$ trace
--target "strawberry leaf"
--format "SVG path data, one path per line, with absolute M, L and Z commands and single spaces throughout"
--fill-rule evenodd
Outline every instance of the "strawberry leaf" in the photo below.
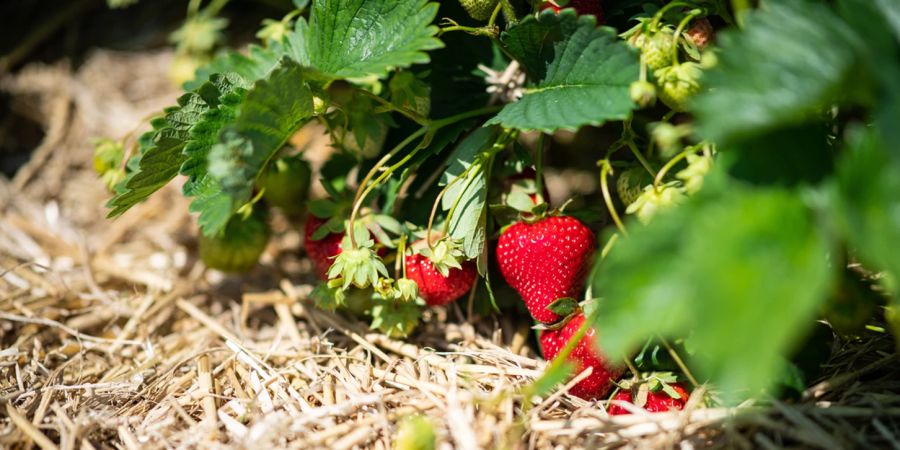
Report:
M 550 132 L 559 129 L 574 130 L 584 125 L 600 125 L 609 120 L 623 120 L 635 107 L 629 96 L 629 85 L 639 77 L 639 62 L 636 52 L 617 38 L 614 29 L 606 27 L 597 27 L 593 16 L 576 16 L 575 10 L 565 10 L 558 15 L 546 10 L 536 18 L 528 17 L 500 37 L 512 56 L 522 64 L 531 81 L 518 101 L 509 104 L 487 124 L 500 124 L 505 127 Z
M 462 244 L 461 249 L 466 259 L 474 259 L 481 256 L 485 241 L 486 205 L 487 189 L 484 163 L 476 156 L 489 149 L 495 134 L 494 128 L 479 128 L 460 143 L 450 157 L 450 163 L 442 178 L 444 185 L 453 183 L 442 198 L 442 209 L 451 214 L 449 218 L 449 234 L 453 239 Z
M 438 28 L 431 24 L 437 13 L 438 4 L 420 0 L 321 0 L 314 2 L 309 19 L 306 47 L 311 65 L 320 71 L 338 78 L 363 78 L 368 76 L 385 77 L 391 70 L 429 62 L 427 51 L 443 47 L 442 42 L 436 36 Z
M 218 182 L 208 174 L 208 158 L 210 150 L 218 141 L 219 132 L 236 117 L 236 108 L 246 95 L 245 82 L 235 74 L 222 75 L 214 73 L 206 85 L 215 89 L 214 97 L 215 101 L 208 110 L 203 113 L 200 119 L 190 130 L 190 139 L 185 145 L 183 151 L 186 158 L 180 169 L 180 173 L 188 177 L 183 187 L 184 196 L 195 197 L 190 206 L 190 212 L 200 212 L 198 223 L 203 233 L 210 236 L 223 229 L 232 215 L 229 199 L 223 192 Z
M 182 95 L 178 100 L 178 106 L 167 108 L 164 117 L 151 121 L 154 131 L 141 142 L 151 145 L 142 145 L 136 170 L 131 171 L 117 189 L 117 195 L 106 204 L 111 210 L 107 217 L 115 217 L 122 214 L 133 206 L 142 201 L 167 184 L 179 173 L 179 168 L 186 159 L 182 152 L 186 143 L 190 138 L 191 127 L 201 120 L 202 114 L 210 109 L 210 103 L 201 93 L 209 92 L 202 86 L 195 91 Z
M 845 89 L 844 83 L 850 81 L 860 44 L 860 38 L 825 5 L 802 2 L 776 2 L 769 6 L 746 14 L 746 25 L 743 30 L 723 33 L 720 37 L 721 49 L 717 66 L 704 75 L 703 82 L 709 92 L 696 98 L 695 110 L 702 135 L 722 144 L 780 126 L 798 124 L 819 113 L 840 95 L 853 94 L 852 89 Z
M 836 219 L 846 238 L 857 251 L 862 262 L 870 268 L 885 272 L 881 282 L 893 296 L 894 308 L 900 308 L 900 254 L 896 250 L 896 243 L 900 241 L 900 198 L 897 194 L 900 190 L 900 168 L 890 162 L 889 155 L 883 143 L 875 133 L 870 130 L 859 128 L 851 132 L 850 147 L 844 156 L 838 174 L 835 204 Z
M 233 123 L 220 134 L 219 141 L 209 152 L 209 173 L 221 186 L 228 199 L 225 209 L 234 212 L 250 199 L 255 181 L 269 160 L 284 144 L 293 132 L 313 116 L 313 97 L 309 84 L 311 72 L 289 59 L 283 59 L 267 77 L 254 83 L 239 106 L 237 115 Z

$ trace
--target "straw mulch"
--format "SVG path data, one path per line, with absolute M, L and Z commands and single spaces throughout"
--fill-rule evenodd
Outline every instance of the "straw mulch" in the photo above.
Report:
M 838 342 L 826 376 L 797 403 L 701 409 L 696 394 L 685 412 L 608 418 L 600 405 L 565 395 L 565 387 L 544 398 L 523 399 L 517 392 L 541 373 L 546 363 L 530 348 L 528 324 L 506 317 L 473 317 L 463 304 L 431 312 L 420 332 L 406 342 L 388 339 L 354 318 L 314 309 L 307 297 L 315 282 L 300 251 L 301 235 L 277 219 L 278 232 L 257 270 L 239 279 L 204 270 L 196 258 L 195 228 L 175 185 L 112 223 L 103 219 L 106 194 L 90 169 L 90 137 L 124 135 L 176 96 L 163 75 L 171 55 L 97 52 L 76 72 L 65 66 L 32 66 L 14 76 L 3 76 L 0 87 L 12 97 L 14 110 L 40 121 L 47 135 L 12 181 L 0 177 L 0 448 L 290 448 L 391 448 L 400 420 L 417 412 L 432 418 L 441 448 L 543 448 L 560 447 L 689 448 L 706 447 L 745 448 L 900 448 L 900 371 L 890 338 L 875 333 L 860 340 Z

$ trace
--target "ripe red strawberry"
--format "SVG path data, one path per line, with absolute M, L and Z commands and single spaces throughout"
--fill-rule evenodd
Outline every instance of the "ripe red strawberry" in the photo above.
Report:
M 522 296 L 531 315 L 540 322 L 551 323 L 558 320 L 559 316 L 548 309 L 548 305 L 560 298 L 567 297 L 578 298 L 581 293 L 585 276 L 596 247 L 596 240 L 592 231 L 576 219 L 568 216 L 551 216 L 532 223 L 521 221 L 515 223 L 502 232 L 499 238 L 496 251 L 500 270 L 508 284 Z
M 576 374 L 591 366 L 594 370 L 589 376 L 571 388 L 569 393 L 588 400 L 601 398 L 607 394 L 613 385 L 613 381 L 621 375 L 622 370 L 611 366 L 603 355 L 595 348 L 596 332 L 595 328 L 590 328 L 573 350 L 568 356 L 568 360 L 576 366 Z M 578 313 L 560 329 L 543 331 L 540 337 L 541 348 L 546 360 L 550 360 L 556 357 L 581 326 L 585 319 L 583 313 Z
M 679 383 L 670 383 L 669 385 L 679 394 L 679 398 L 674 398 L 667 393 L 661 390 L 654 392 L 649 392 L 647 398 L 646 403 L 642 408 L 649 412 L 666 412 L 672 410 L 682 410 L 684 407 L 689 397 L 687 390 Z M 613 400 L 634 403 L 631 391 L 621 391 L 614 396 Z M 608 410 L 608 414 L 613 415 L 624 415 L 631 414 L 623 407 L 616 404 L 611 404 Z
M 600 0 L 572 0 L 564 7 L 569 8 L 574 8 L 578 15 L 593 15 L 596 17 L 598 25 L 603 22 L 603 10 Z M 557 13 L 559 13 L 563 8 L 551 0 L 545 3 L 541 6 L 541 10 L 550 9 Z
M 471 289 L 477 275 L 476 265 L 471 261 L 465 261 L 461 263 L 461 268 L 451 268 L 447 276 L 443 276 L 434 266 L 429 258 L 420 254 L 406 255 L 405 261 L 406 271 L 406 277 L 417 284 L 419 294 L 429 306 L 435 306 L 447 304 L 457 299 Z
M 305 225 L 304 236 L 306 253 L 313 263 L 316 275 L 323 280 L 327 280 L 327 273 L 329 268 L 333 262 L 333 257 L 337 256 L 341 251 L 341 242 L 343 238 L 343 234 L 339 233 L 330 233 L 318 240 L 313 240 L 311 236 L 328 220 L 309 215 Z

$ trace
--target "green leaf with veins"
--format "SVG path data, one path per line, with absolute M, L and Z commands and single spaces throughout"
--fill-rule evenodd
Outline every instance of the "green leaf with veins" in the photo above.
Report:
M 319 0 L 314 3 L 311 10 L 307 35 L 306 48 L 311 65 L 321 72 L 339 78 L 385 77 L 391 70 L 429 62 L 427 51 L 439 48 L 443 45 L 436 35 L 439 29 L 431 23 L 437 14 L 438 4 L 424 0 Z
M 694 197 L 668 214 L 657 217 L 646 227 L 632 222 L 629 238 L 618 242 L 605 259 L 597 263 L 591 278 L 593 292 L 603 297 L 597 327 L 603 331 L 603 345 L 609 354 L 619 354 L 638 348 L 652 335 L 682 336 L 689 332 L 696 352 L 694 362 L 700 377 L 711 381 L 731 403 L 756 394 L 776 381 L 781 369 L 781 356 L 792 350 L 795 343 L 809 331 L 821 302 L 826 296 L 834 275 L 828 259 L 831 246 L 826 234 L 818 227 L 814 216 L 798 196 L 785 189 L 753 189 L 734 184 L 711 184 Z
M 442 197 L 442 209 L 448 213 L 453 210 L 449 218 L 449 235 L 457 242 L 462 244 L 462 250 L 466 259 L 474 259 L 480 256 L 484 247 L 486 227 L 486 201 L 487 191 L 485 162 L 478 156 L 490 148 L 496 135 L 496 127 L 478 128 L 459 144 L 450 156 L 449 165 L 442 177 L 443 186 L 453 183 Z
M 190 211 L 199 213 L 198 223 L 203 233 L 210 236 L 224 229 L 232 214 L 230 198 L 225 194 L 220 185 L 208 172 L 208 161 L 211 148 L 218 143 L 220 131 L 235 119 L 237 108 L 246 96 L 245 82 L 237 75 L 232 73 L 226 75 L 214 74 L 207 85 L 216 87 L 216 104 L 202 114 L 200 120 L 190 129 L 190 139 L 184 147 L 183 152 L 187 158 L 180 168 L 180 173 L 188 177 L 183 187 L 184 196 L 195 197 L 190 206 Z
M 220 133 L 219 142 L 211 150 L 209 156 L 209 173 L 220 185 L 229 198 L 229 211 L 234 212 L 250 199 L 255 180 L 268 162 L 296 130 L 313 116 L 313 95 L 308 83 L 315 78 L 312 72 L 285 57 L 267 77 L 254 83 L 239 106 L 237 115 L 232 124 Z
M 817 115 L 844 94 L 855 94 L 848 86 L 860 45 L 859 37 L 825 5 L 795 1 L 791 2 L 773 2 L 765 8 L 746 13 L 744 30 L 721 33 L 717 65 L 706 73 L 702 80 L 707 92 L 695 97 L 694 108 L 701 134 L 721 145 L 774 128 L 800 124 Z
M 142 145 L 137 170 L 131 171 L 117 189 L 117 195 L 110 200 L 107 205 L 111 210 L 107 217 L 117 217 L 164 186 L 178 174 L 180 166 L 186 159 L 182 152 L 185 144 L 189 140 L 191 127 L 198 121 L 203 113 L 210 108 L 205 98 L 194 91 L 181 96 L 178 100 L 178 106 L 167 108 L 164 117 L 155 119 L 151 123 L 154 129 L 152 133 L 152 145 L 146 146 Z M 128 165 L 134 167 L 130 160 Z
M 600 125 L 609 120 L 624 120 L 635 107 L 629 96 L 629 86 L 639 76 L 639 62 L 637 53 L 624 42 L 619 40 L 612 28 L 596 26 L 593 16 L 577 16 L 573 10 L 566 10 L 557 15 L 550 11 L 543 12 L 536 18 L 530 16 L 503 34 L 500 39 L 511 55 L 522 64 L 531 81 L 518 101 L 506 105 L 488 124 L 500 124 L 504 127 L 549 132 L 559 129 L 574 130 L 584 125 Z

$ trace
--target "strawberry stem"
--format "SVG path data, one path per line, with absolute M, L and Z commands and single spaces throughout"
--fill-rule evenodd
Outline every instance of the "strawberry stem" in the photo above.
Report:
M 654 16 L 650 24 L 649 29 L 655 32 L 658 26 L 659 22 L 662 18 L 664 14 L 674 7 L 694 8 L 696 5 L 684 2 L 678 1 L 674 1 L 662 7 Z
M 395 105 L 392 103 L 375 94 L 364 89 L 357 89 L 358 92 L 376 101 L 389 110 L 397 112 L 420 125 L 424 126 L 428 124 L 428 119 L 420 114 L 418 113 L 403 107 Z
M 599 162 L 601 169 L 601 189 L 605 204 L 616 226 L 625 237 L 629 235 L 614 206 L 608 185 L 608 174 L 612 172 L 612 167 L 608 159 L 604 159 Z
M 543 178 L 542 167 L 543 153 L 545 142 L 545 134 L 541 133 L 538 138 L 538 141 L 535 150 L 535 156 L 534 160 L 535 166 L 535 184 L 536 196 L 544 202 L 548 202 L 549 199 L 543 199 Z
M 691 146 L 678 154 L 669 160 L 659 171 L 654 179 L 653 185 L 655 190 L 658 192 L 661 183 L 668 171 L 672 169 L 675 165 L 690 154 L 694 153 L 694 150 Z
M 357 244 L 352 232 L 356 218 L 363 202 L 371 191 L 398 169 L 408 162 L 419 150 L 428 146 L 435 133 L 441 128 L 463 120 L 495 112 L 502 108 L 502 106 L 489 106 L 468 111 L 438 120 L 428 120 L 427 124 L 409 136 L 392 149 L 373 166 L 360 184 L 353 201 L 353 207 L 348 225 L 349 235 L 352 248 L 356 250 Z M 400 151 L 416 139 L 424 135 L 424 137 L 418 145 L 398 162 L 384 170 L 381 175 L 369 184 L 369 182 L 384 165 Z
M 495 26 L 496 21 L 498 17 L 502 7 L 502 3 L 498 2 L 493 11 L 490 17 L 488 22 L 487 27 L 492 28 L 496 27 Z
M 696 389 L 700 384 L 689 369 L 675 349 L 671 346 L 667 340 L 661 336 L 658 336 L 661 341 L 668 352 L 680 369 L 689 380 Z
M 696 17 L 700 15 L 702 11 L 698 9 L 694 9 L 681 20 L 674 33 L 673 39 L 672 52 L 672 59 L 677 65 L 678 59 L 678 42 L 683 31 L 690 22 L 692 20 Z
M 620 140 L 633 154 L 638 161 L 648 172 L 651 176 L 655 176 L 656 172 L 648 161 L 638 149 L 634 141 L 635 135 L 631 127 L 633 117 L 630 117 L 623 122 L 623 131 Z

